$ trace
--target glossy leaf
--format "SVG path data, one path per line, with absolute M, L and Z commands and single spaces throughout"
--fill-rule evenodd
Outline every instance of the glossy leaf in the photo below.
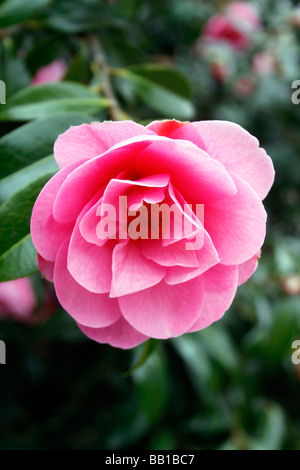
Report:
M 154 423 L 163 417 L 168 401 L 169 394 L 168 381 L 168 372 L 164 356 L 159 351 L 155 351 L 142 366 L 133 372 L 132 377 L 136 385 L 140 404 L 141 410 L 145 415 L 150 423 Z
M 0 121 L 24 121 L 61 114 L 70 113 L 86 113 L 92 116 L 109 106 L 108 100 L 94 93 L 85 86 L 79 84 L 64 82 L 59 83 L 52 83 L 28 87 L 13 95 L 5 107 L 0 109 Z
M 178 78 L 181 75 L 171 69 L 167 72 L 165 68 L 163 70 L 151 68 L 149 72 L 146 68 L 141 70 L 143 74 L 139 74 L 128 69 L 113 69 L 113 73 L 130 84 L 134 92 L 139 98 L 143 102 L 150 108 L 164 117 L 175 118 L 183 120 L 192 119 L 195 113 L 195 109 L 190 99 L 186 98 L 187 91 L 185 87 L 182 88 L 177 85 L 184 82 Z M 167 81 L 168 75 L 170 86 L 168 86 Z M 178 88 L 182 91 L 178 94 Z
M 59 168 L 56 163 L 53 155 L 40 160 L 33 164 L 26 167 L 21 170 L 10 175 L 0 181 L 0 203 L 2 203 L 6 200 L 12 196 L 18 191 L 38 178 L 50 172 L 55 172 L 59 170 Z
M 88 115 L 64 114 L 65 115 L 52 116 L 48 118 L 34 122 L 26 124 L 6 135 L 0 139 L 0 153 L 1 157 L 0 164 L 0 173 L 3 178 L 27 166 L 52 154 L 53 152 L 53 145 L 59 134 L 63 133 L 71 126 L 79 125 L 83 123 L 88 123 L 92 120 Z
M 4 202 L 0 207 L 0 257 L 7 251 L 29 234 L 30 230 L 30 220 L 33 206 L 40 192 L 44 186 L 53 175 L 55 173 L 51 172 L 44 175 L 26 186 Z
M 1 28 L 16 24 L 24 21 L 39 13 L 46 7 L 50 4 L 52 0 L 36 0 L 28 2 L 29 1 L 24 2 L 23 0 L 5 0 L 0 7 L 0 26 Z
M 36 259 L 37 254 L 32 242 L 30 234 L 21 240 L 8 251 L 3 254 L 0 258 L 0 282 L 10 281 L 21 277 L 25 277 L 33 274 L 39 272 Z

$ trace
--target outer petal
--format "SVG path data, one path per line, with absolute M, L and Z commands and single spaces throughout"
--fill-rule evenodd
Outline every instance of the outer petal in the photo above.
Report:
M 54 269 L 55 263 L 53 262 L 48 261 L 43 258 L 38 254 L 37 257 L 37 261 L 39 269 L 47 281 L 53 282 L 54 278 Z
M 239 265 L 238 266 L 238 285 L 242 285 L 244 283 L 250 278 L 257 268 L 258 266 L 258 260 L 260 256 L 260 250 L 259 252 L 252 257 L 252 258 L 245 262 Z
M 83 325 L 91 327 L 105 327 L 112 324 L 122 315 L 116 299 L 110 299 L 107 294 L 98 294 L 92 293 L 85 289 L 76 282 L 67 269 L 67 257 L 69 240 L 66 240 L 59 249 L 55 265 L 54 280 L 55 288 L 58 299 L 63 308 L 78 322 Z
M 212 323 L 220 319 L 228 309 L 234 298 L 236 292 L 238 276 L 238 271 L 236 266 L 226 266 L 219 264 L 205 272 L 201 277 L 204 284 L 204 303 L 202 311 L 199 317 L 192 327 L 189 330 L 189 332 L 197 331 L 207 327 Z
M 58 172 L 45 186 L 38 197 L 33 208 L 31 220 L 31 233 L 34 245 L 40 255 L 47 260 L 54 261 L 56 256 L 57 251 L 64 239 L 69 236 L 75 223 L 58 223 L 53 217 L 53 205 L 58 192 L 61 186 L 71 172 L 83 163 L 83 161 L 74 164 Z
M 139 124 L 129 121 L 124 121 L 116 122 L 108 121 L 103 123 L 97 122 L 89 124 L 83 124 L 79 126 L 71 126 L 69 130 L 59 136 L 54 145 L 54 155 L 57 162 L 61 168 L 82 158 L 89 159 L 100 155 L 116 144 L 120 142 L 136 136 L 153 134 L 150 130 Z
M 262 200 L 267 195 L 274 181 L 274 170 L 272 161 L 266 153 L 264 149 L 260 148 L 258 140 L 239 125 L 231 122 L 223 121 L 202 121 L 192 123 L 199 133 L 200 137 L 204 144 L 203 149 L 211 156 L 222 163 L 226 168 L 230 174 L 236 174 L 250 185 Z
M 118 297 L 138 292 L 158 284 L 164 277 L 166 272 L 166 268 L 158 265 L 152 261 L 145 258 L 140 251 L 140 244 L 136 241 L 129 240 L 129 243 L 121 243 L 116 246 L 113 253 L 113 262 L 112 266 L 113 276 L 110 297 Z
M 217 251 L 222 264 L 231 265 L 240 264 L 246 261 L 257 253 L 264 241 L 266 229 L 266 213 L 261 201 L 251 187 L 238 177 L 233 177 L 238 190 L 237 194 L 223 203 L 220 202 L 205 206 L 205 228 L 209 234 Z
M 187 331 L 195 322 L 201 313 L 203 302 L 203 293 L 201 276 L 190 281 L 174 286 L 170 286 L 163 282 L 149 289 L 130 295 L 124 296 L 119 298 L 119 303 L 124 317 L 132 326 L 142 333 L 151 337 L 165 339 L 172 337 L 178 336 Z
M 127 168 L 133 168 L 134 155 L 141 152 L 141 150 L 150 145 L 153 140 L 158 139 L 162 139 L 153 134 L 153 136 L 137 138 L 125 142 L 117 146 L 98 157 L 93 158 L 82 165 L 70 175 L 60 189 L 57 196 L 54 206 L 54 216 L 57 221 L 64 222 L 68 222 L 77 218 L 83 208 L 98 191 L 123 170 Z
M 73 278 L 83 287 L 89 291 L 98 294 L 109 293 L 112 279 L 112 271 L 111 267 L 112 261 L 112 255 L 115 244 L 114 240 L 109 240 L 101 246 L 96 245 L 88 242 L 83 237 L 79 229 L 81 221 L 86 213 L 94 204 L 98 196 L 96 195 L 84 209 L 78 218 L 74 229 L 71 238 L 68 251 L 68 259 L 67 263 L 68 269 Z
M 78 324 L 79 327 L 85 335 L 97 342 L 102 343 L 107 343 L 114 347 L 125 349 L 129 349 L 134 347 L 142 343 L 149 338 L 136 330 L 122 317 L 111 325 L 107 327 L 103 328 L 92 328 L 88 327 Z
M 190 141 L 200 148 L 204 149 L 204 146 L 198 131 L 190 122 L 182 122 L 175 120 L 164 120 L 162 121 L 155 121 L 149 124 L 147 128 L 159 135 L 162 136 L 168 137 L 172 139 L 178 139 Z

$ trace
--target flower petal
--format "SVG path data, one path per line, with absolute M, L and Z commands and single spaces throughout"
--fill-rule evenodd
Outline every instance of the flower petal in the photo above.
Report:
M 236 174 L 250 185 L 262 200 L 267 195 L 274 181 L 274 170 L 272 161 L 266 153 L 264 149 L 260 148 L 258 140 L 239 125 L 231 122 L 221 121 L 201 121 L 192 123 L 197 130 L 204 145 L 203 149 L 212 157 L 219 161 L 223 164 L 230 174 Z
M 48 261 L 43 258 L 38 254 L 37 257 L 37 261 L 39 269 L 42 274 L 45 278 L 47 280 L 51 282 L 53 282 L 54 278 L 54 269 L 55 263 L 53 262 Z
M 160 265 L 169 267 L 174 266 L 195 267 L 199 266 L 197 258 L 195 252 L 192 250 L 187 250 L 186 246 L 188 242 L 186 239 L 181 240 L 163 247 L 161 240 L 152 240 L 150 239 L 145 242 L 141 244 L 141 252 L 147 259 L 151 260 Z
M 165 339 L 178 336 L 186 332 L 197 319 L 201 313 L 203 302 L 203 287 L 201 277 L 199 277 L 190 281 L 174 286 L 167 285 L 164 281 L 149 289 L 133 294 L 124 296 L 119 298 L 119 304 L 124 317 L 133 327 L 144 334 L 154 338 L 158 338 Z
M 238 276 L 238 271 L 236 266 L 226 266 L 219 264 L 206 271 L 201 277 L 204 285 L 204 303 L 203 308 L 199 317 L 192 327 L 189 330 L 189 332 L 197 331 L 207 327 L 214 322 L 220 319 L 229 308 L 234 298 L 236 292 Z
M 67 263 L 68 269 L 73 278 L 83 287 L 89 291 L 98 294 L 109 293 L 112 279 L 112 271 L 111 267 L 112 261 L 112 256 L 115 244 L 115 240 L 109 240 L 104 245 L 100 246 L 87 242 L 80 232 L 80 224 L 85 214 L 94 204 L 99 195 L 96 195 L 84 209 L 78 218 L 74 229 L 71 238 L 68 251 L 68 259 Z
M 241 264 L 256 254 L 261 247 L 265 238 L 266 228 L 266 213 L 262 203 L 255 192 L 249 185 L 235 175 L 234 180 L 238 191 L 236 195 L 229 199 L 223 202 L 217 202 L 213 204 L 205 206 L 205 228 L 209 234 L 217 251 L 222 264 L 230 265 Z
M 128 349 L 133 348 L 138 345 L 142 343 L 149 338 L 136 330 L 121 316 L 116 322 L 109 326 L 104 328 L 92 328 L 84 326 L 78 323 L 79 327 L 86 336 L 99 343 L 106 343 L 114 347 L 124 349 Z
M 236 193 L 236 189 L 231 177 L 228 173 L 223 165 L 212 158 L 204 151 L 190 142 L 181 140 L 172 140 L 164 137 L 160 137 L 147 147 L 135 155 L 134 167 L 139 177 L 161 173 L 170 175 L 172 184 L 181 194 L 184 199 L 189 203 L 204 203 L 216 200 L 222 200 L 227 197 Z
M 126 141 L 119 146 L 117 145 L 100 156 L 87 161 L 76 170 L 72 172 L 61 187 L 57 195 L 54 206 L 54 218 L 60 222 L 67 222 L 72 221 L 77 218 L 83 208 L 90 200 L 102 187 L 107 185 L 111 179 L 115 178 L 122 171 L 127 168 L 133 168 L 133 162 L 135 153 L 139 154 L 141 150 L 150 145 L 153 140 L 162 139 L 155 135 L 146 137 L 136 137 L 135 139 Z
M 53 217 L 53 207 L 57 194 L 65 180 L 72 172 L 74 170 L 80 166 L 85 161 L 80 161 L 60 171 L 54 176 L 50 180 L 44 187 L 37 199 L 33 208 L 31 220 L 31 233 L 34 246 L 40 255 L 47 260 L 54 261 L 56 256 L 57 251 L 64 239 L 69 236 L 75 223 L 64 223 L 64 221 L 58 223 Z
M 145 258 L 140 251 L 140 243 L 137 241 L 130 240 L 127 242 L 118 244 L 114 249 L 112 267 L 113 274 L 110 297 L 118 297 L 138 292 L 158 284 L 164 277 L 166 272 L 166 268 L 158 265 L 152 261 Z
M 149 135 L 153 134 L 151 131 L 143 126 L 131 121 L 121 121 L 119 122 L 107 121 L 105 122 L 94 122 L 90 124 L 83 124 L 79 126 L 72 126 L 64 133 L 59 136 L 54 145 L 54 155 L 57 163 L 61 168 L 83 158 L 90 159 L 102 154 L 116 144 L 129 138 L 141 135 Z
M 148 129 L 152 131 L 161 136 L 168 137 L 172 139 L 179 139 L 189 141 L 193 143 L 200 148 L 204 149 L 203 143 L 199 134 L 193 125 L 189 122 L 182 122 L 175 120 L 163 120 L 161 121 L 154 121 L 147 126 Z
M 250 278 L 257 268 L 258 266 L 258 260 L 260 256 L 260 250 L 259 252 L 255 254 L 252 258 L 245 262 L 239 265 L 238 266 L 238 285 L 242 285 L 243 284 Z
M 206 231 L 204 237 L 204 243 L 203 247 L 199 250 L 195 251 L 196 256 L 198 264 L 198 267 L 194 268 L 190 268 L 182 266 L 174 266 L 169 268 L 165 278 L 165 282 L 170 285 L 178 284 L 184 282 L 186 282 L 199 276 L 209 269 L 220 262 L 218 254 L 212 243 L 212 242 Z
M 58 252 L 55 265 L 54 278 L 55 289 L 59 301 L 63 308 L 78 322 L 83 325 L 91 327 L 105 327 L 112 324 L 121 316 L 121 312 L 117 300 L 109 298 L 108 294 L 96 294 L 90 292 L 77 283 L 70 273 L 67 268 L 67 260 L 69 240 L 65 240 Z

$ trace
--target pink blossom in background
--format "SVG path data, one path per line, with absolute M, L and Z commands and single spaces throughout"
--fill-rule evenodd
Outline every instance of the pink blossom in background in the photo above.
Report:
M 40 68 L 32 79 L 31 84 L 34 85 L 53 82 L 57 82 L 61 81 L 64 77 L 67 71 L 67 67 L 66 63 L 62 60 L 56 60 L 45 66 Z
M 40 305 L 38 305 L 35 293 L 31 282 L 29 278 L 21 278 L 19 279 L 0 283 L 0 319 L 4 320 L 7 319 L 13 320 L 31 325 L 44 322 L 57 311 L 58 303 L 55 294 L 51 285 L 47 283 L 43 285 L 41 293 L 42 300 Z
M 25 322 L 30 321 L 31 316 L 36 306 L 36 299 L 30 280 L 27 278 L 22 278 L 16 280 L 0 283 L 0 318 L 10 318 Z
M 234 22 L 238 25 L 242 24 L 246 29 L 255 31 L 261 27 L 261 21 L 256 10 L 256 9 L 252 3 L 244 1 L 238 2 L 233 2 L 229 4 L 226 10 L 226 15 Z
M 203 39 L 205 40 L 212 41 L 211 40 L 224 42 L 228 44 L 234 49 L 238 51 L 244 51 L 248 49 L 252 42 L 252 35 L 255 30 L 259 29 L 261 25 L 260 20 L 252 4 L 245 2 L 232 2 L 227 8 L 223 14 L 218 14 L 211 17 L 204 27 L 203 32 Z
M 154 121 L 146 127 L 131 121 L 95 123 L 72 127 L 57 138 L 54 148 L 55 158 L 61 170 L 45 185 L 36 202 L 31 217 L 31 231 L 33 242 L 37 250 L 40 270 L 47 279 L 53 281 L 58 299 L 63 307 L 76 321 L 83 332 L 95 341 L 126 349 L 134 347 L 151 337 L 164 339 L 203 329 L 222 317 L 232 303 L 238 286 L 249 278 L 256 268 L 266 229 L 266 214 L 262 202 L 270 189 L 275 176 L 272 162 L 257 140 L 239 125 L 224 121 L 177 122 L 173 121 Z M 181 215 L 184 204 L 190 204 L 189 216 L 205 243 L 191 250 L 186 250 L 187 234 L 179 238 L 138 239 L 115 237 L 100 238 L 98 229 L 103 217 L 102 209 L 108 205 L 118 210 L 119 196 L 126 196 L 128 201 L 126 210 L 159 203 L 174 206 Z M 196 203 L 204 206 L 204 221 L 199 220 L 194 211 Z
M 253 71 L 260 75 L 267 75 L 271 74 L 274 70 L 275 65 L 275 61 L 273 55 L 267 52 L 262 52 L 254 55 L 253 59 L 252 66 Z

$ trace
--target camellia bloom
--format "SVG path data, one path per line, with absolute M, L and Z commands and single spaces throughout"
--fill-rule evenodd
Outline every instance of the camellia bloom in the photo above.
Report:
M 261 27 L 261 23 L 253 5 L 247 2 L 232 2 L 227 8 L 223 14 L 214 15 L 206 24 L 203 31 L 203 35 L 204 39 L 224 42 L 230 45 L 234 49 L 238 51 L 243 51 L 248 49 L 251 43 L 253 32 Z
M 9 318 L 25 322 L 30 321 L 31 316 L 36 306 L 36 298 L 30 280 L 27 278 L 22 278 L 16 280 L 0 283 L 0 318 Z
M 43 286 L 41 294 L 41 304 L 39 305 L 31 282 L 29 278 L 21 278 L 19 279 L 0 283 L 0 319 L 4 320 L 8 319 L 31 325 L 35 324 L 42 323 L 56 312 L 58 304 L 55 294 L 51 285 L 49 284 Z
M 130 121 L 94 123 L 72 127 L 57 138 L 54 148 L 54 154 L 60 170 L 44 187 L 34 206 L 31 222 L 32 239 L 37 250 L 40 270 L 48 280 L 53 280 L 59 301 L 87 336 L 99 342 L 122 348 L 132 348 L 150 337 L 164 339 L 203 329 L 221 318 L 232 302 L 238 286 L 249 278 L 256 268 L 261 246 L 265 238 L 266 214 L 262 202 L 273 182 L 274 172 L 271 160 L 255 138 L 237 124 L 223 121 L 182 122 L 172 121 L 154 121 L 146 127 Z M 152 209 L 163 206 L 174 210 L 174 219 L 171 213 L 168 225 L 163 223 L 164 212 L 153 224 Z M 178 215 L 188 222 L 187 229 L 181 232 L 175 220 Z M 140 225 L 139 230 L 129 230 Z
M 64 77 L 67 71 L 67 67 L 66 63 L 62 60 L 56 60 L 45 66 L 40 68 L 32 79 L 31 82 L 32 85 L 37 85 L 45 83 L 57 82 L 61 81 Z

